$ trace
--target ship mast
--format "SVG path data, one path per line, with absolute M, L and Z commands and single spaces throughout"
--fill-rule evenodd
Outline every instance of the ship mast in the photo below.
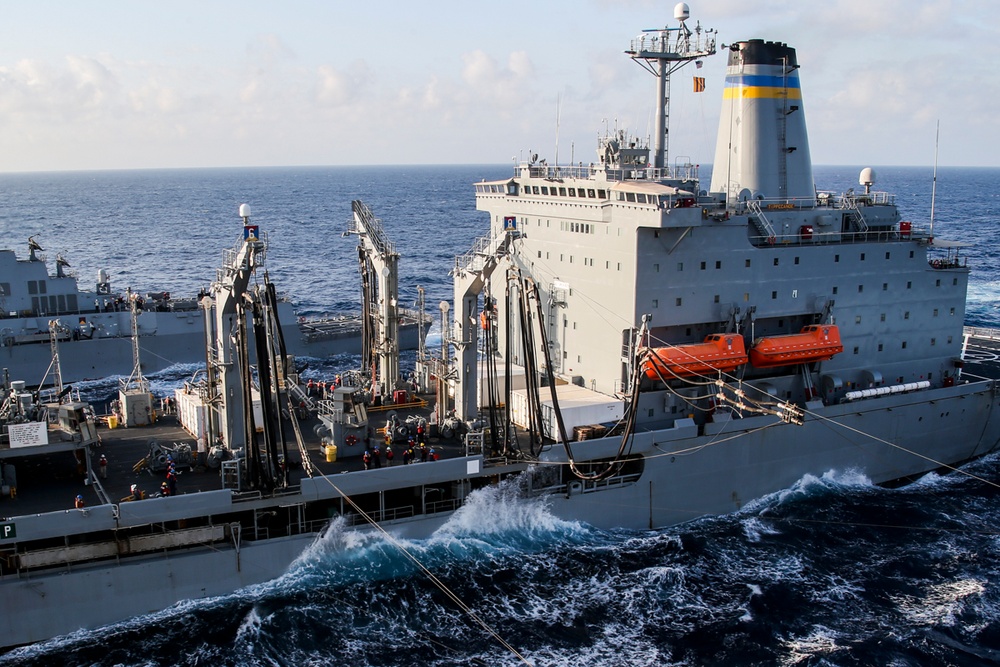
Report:
M 714 54 L 716 41 L 714 29 L 703 29 L 698 22 L 693 32 L 685 25 L 691 11 L 686 3 L 678 3 L 674 9 L 674 18 L 680 23 L 679 27 L 644 30 L 642 35 L 633 40 L 628 55 L 645 69 L 657 77 L 657 102 L 654 144 L 654 167 L 659 170 L 668 167 L 669 149 L 669 134 L 670 74 L 689 63 Z

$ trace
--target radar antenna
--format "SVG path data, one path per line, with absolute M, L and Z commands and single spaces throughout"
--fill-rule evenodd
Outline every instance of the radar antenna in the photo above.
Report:
M 44 248 L 35 240 L 35 235 L 33 235 L 28 237 L 29 253 L 29 261 L 39 261 L 36 255 L 36 251 L 40 252 L 44 252 Z
M 703 29 L 698 22 L 693 32 L 685 25 L 690 13 L 688 5 L 682 2 L 675 5 L 674 18 L 680 23 L 678 28 L 648 29 L 632 41 L 630 49 L 625 53 L 657 78 L 657 103 L 653 166 L 660 170 L 668 165 L 668 134 L 670 74 L 689 63 L 716 53 L 716 31 L 712 29 Z

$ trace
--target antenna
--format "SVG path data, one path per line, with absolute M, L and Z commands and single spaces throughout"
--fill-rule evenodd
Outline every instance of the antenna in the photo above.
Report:
M 633 40 L 626 54 L 657 78 L 654 155 L 653 166 L 659 169 L 667 167 L 669 162 L 668 137 L 668 128 L 670 93 L 669 81 L 671 73 L 693 61 L 698 61 L 716 52 L 716 31 L 712 29 L 703 29 L 698 22 L 693 32 L 686 24 L 691 12 L 685 2 L 675 5 L 674 16 L 680 27 L 644 30 L 642 34 Z
M 555 166 L 559 167 L 559 134 L 561 110 L 561 94 L 557 92 L 557 108 L 556 123 L 555 146 Z
M 938 119 L 936 123 L 935 152 L 932 185 L 932 194 L 930 214 L 930 226 L 929 233 L 931 244 L 933 241 L 933 231 L 935 207 L 938 158 L 939 134 L 940 120 Z

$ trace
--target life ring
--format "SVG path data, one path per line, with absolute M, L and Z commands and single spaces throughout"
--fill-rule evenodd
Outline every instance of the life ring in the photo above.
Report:
M 352 446 L 358 443 L 358 438 L 352 434 L 345 437 L 345 444 L 349 446 Z

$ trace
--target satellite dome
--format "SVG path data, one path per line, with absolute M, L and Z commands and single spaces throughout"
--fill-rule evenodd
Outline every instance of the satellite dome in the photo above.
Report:
M 859 180 L 859 184 L 863 186 L 869 187 L 875 183 L 876 176 L 874 170 L 869 167 L 865 167 L 860 173 Z
M 690 16 L 690 11 L 689 7 L 686 3 L 682 2 L 675 5 L 674 12 L 674 16 L 675 20 L 682 22 L 686 21 Z

